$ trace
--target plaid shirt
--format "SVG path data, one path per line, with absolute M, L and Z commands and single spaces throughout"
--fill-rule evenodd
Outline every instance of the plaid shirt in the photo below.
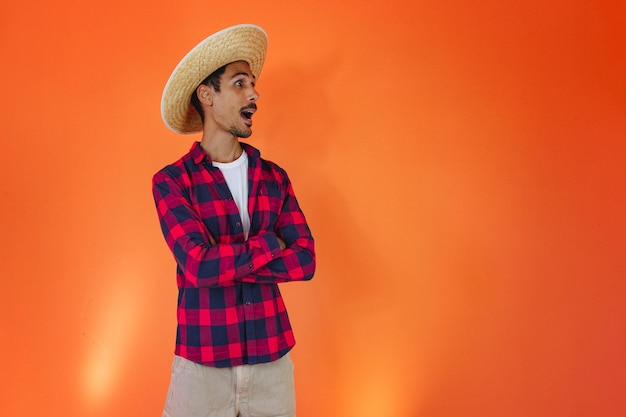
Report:
M 177 312 L 178 323 L 175 354 L 195 362 L 214 367 L 226 367 L 275 361 L 294 347 L 295 341 L 285 306 L 277 283 L 312 279 L 315 268 L 314 241 L 285 171 L 272 162 L 262 159 L 258 150 L 242 143 L 243 150 L 248 154 L 249 208 L 251 225 L 248 241 L 245 237 L 238 209 L 220 170 L 213 166 L 208 154 L 195 142 L 189 152 L 179 160 L 156 173 L 153 179 L 153 193 L 162 231 L 177 264 L 178 305 Z M 286 243 L 287 248 L 281 251 L 277 236 Z

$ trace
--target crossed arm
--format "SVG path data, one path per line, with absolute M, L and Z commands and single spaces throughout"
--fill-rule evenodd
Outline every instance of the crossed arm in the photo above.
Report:
M 290 183 L 287 183 L 286 194 L 283 205 L 272 230 L 262 230 L 242 243 L 223 243 L 218 236 L 212 236 L 178 182 L 159 172 L 153 180 L 153 193 L 164 237 L 179 267 L 184 273 L 186 286 L 199 287 L 228 286 L 234 285 L 238 282 L 273 283 L 307 280 L 312 279 L 315 269 L 314 242 L 303 214 L 297 202 Z

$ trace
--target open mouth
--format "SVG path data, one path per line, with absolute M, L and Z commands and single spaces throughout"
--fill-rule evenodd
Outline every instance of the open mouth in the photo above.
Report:
M 242 118 L 247 125 L 251 125 L 252 123 L 252 117 L 253 113 L 248 111 L 244 111 L 240 113 Z
M 251 126 L 252 124 L 252 117 L 256 110 L 256 105 L 253 104 L 244 108 L 240 111 L 240 114 L 244 122 L 247 126 Z

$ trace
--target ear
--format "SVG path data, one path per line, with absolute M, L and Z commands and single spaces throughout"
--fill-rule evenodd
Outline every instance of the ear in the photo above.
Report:
M 210 87 L 209 86 L 204 84 L 200 84 L 197 88 L 196 91 L 199 101 L 203 104 L 211 107 L 213 98 L 214 90 Z

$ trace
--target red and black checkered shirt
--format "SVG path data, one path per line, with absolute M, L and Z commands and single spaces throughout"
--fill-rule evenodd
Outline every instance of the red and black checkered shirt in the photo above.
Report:
M 295 344 L 292 328 L 277 283 L 312 279 L 315 268 L 314 240 L 294 194 L 289 178 L 284 170 L 272 162 L 262 159 L 257 148 L 241 143 L 248 156 L 248 164 L 250 232 L 246 241 L 239 212 L 221 171 L 213 166 L 210 158 L 198 143 L 194 143 L 189 152 L 179 160 L 156 173 L 153 179 L 153 193 L 162 230 L 166 241 L 175 258 L 177 269 L 178 300 L 177 317 L 178 321 L 175 354 L 195 362 L 214 367 L 228 367 L 274 361 L 286 354 Z M 277 236 L 287 244 L 286 250 L 281 250 Z

